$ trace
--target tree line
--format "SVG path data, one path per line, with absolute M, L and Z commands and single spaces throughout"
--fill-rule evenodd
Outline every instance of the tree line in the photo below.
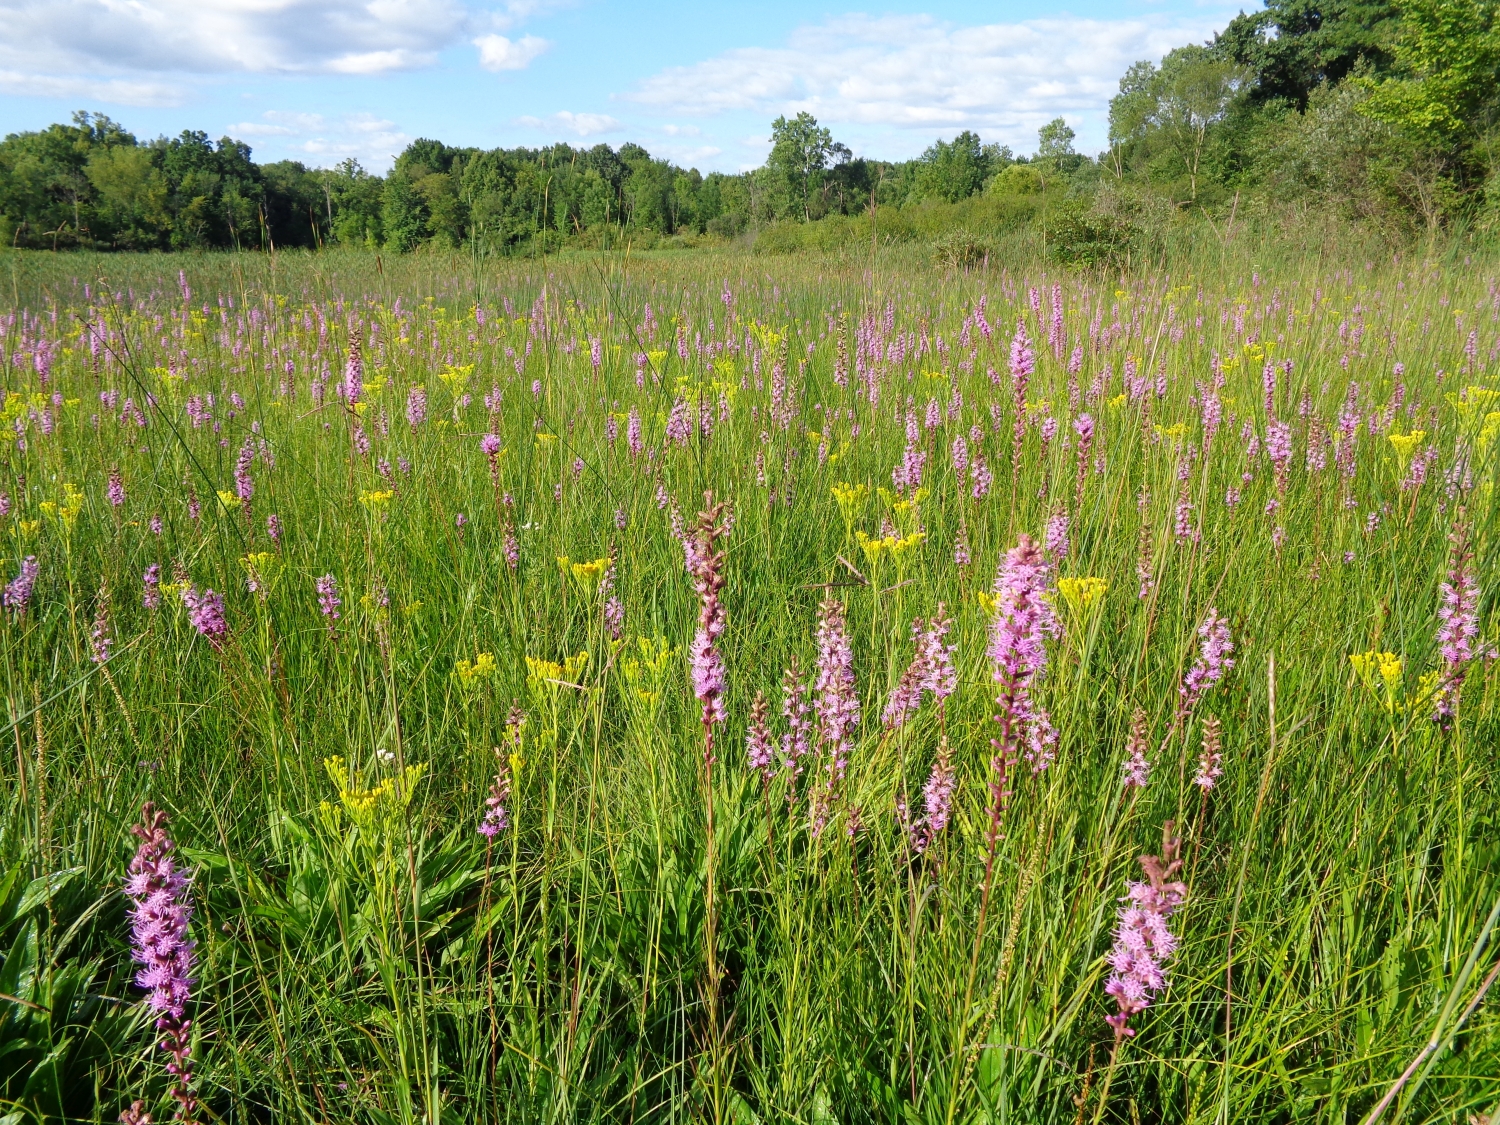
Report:
M 144 250 L 356 246 L 408 251 L 427 246 L 527 254 L 621 240 L 716 239 L 870 213 L 928 211 L 981 223 L 1063 216 L 1096 235 L 1191 217 L 1233 223 L 1240 214 L 1292 207 L 1314 208 L 1401 236 L 1463 222 L 1488 228 L 1500 220 L 1500 25 L 1491 0 L 1271 0 L 1262 11 L 1237 16 L 1208 43 L 1187 45 L 1128 69 L 1109 108 L 1109 148 L 1092 158 L 1074 151 L 1074 133 L 1060 117 L 1041 129 L 1034 153 L 1017 154 L 970 131 L 934 143 L 916 160 L 886 161 L 856 156 L 807 112 L 774 121 L 767 163 L 749 173 L 701 173 L 653 156 L 638 144 L 480 150 L 423 138 L 409 145 L 385 176 L 372 175 L 352 159 L 322 170 L 289 160 L 257 165 L 244 142 L 193 131 L 143 142 L 104 115 L 81 112 L 44 130 L 12 134 L 0 143 L 0 237 L 12 247 Z

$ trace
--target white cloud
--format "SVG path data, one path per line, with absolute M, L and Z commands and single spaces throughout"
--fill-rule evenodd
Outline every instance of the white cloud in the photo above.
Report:
M 488 34 L 477 38 L 473 42 L 479 49 L 479 62 L 484 69 L 494 72 L 524 69 L 551 45 L 548 41 L 529 34 L 514 41 L 500 34 Z
M 396 156 L 413 139 L 393 122 L 364 113 L 346 114 L 333 120 L 312 112 L 269 111 L 258 121 L 235 123 L 225 130 L 232 137 L 273 138 L 274 151 L 270 156 L 257 152 L 257 160 L 274 159 L 285 156 L 316 166 L 330 166 L 352 156 L 368 170 L 382 172 L 388 169 Z
M 94 77 L 102 71 L 177 73 L 374 73 L 430 64 L 437 52 L 460 38 L 472 19 L 460 0 L 0 0 L 0 22 L 7 30 L 0 44 L 0 68 Z
M 584 137 L 619 131 L 623 127 L 621 122 L 609 115 L 593 113 L 575 113 L 567 111 L 561 111 L 546 118 L 525 116 L 515 119 L 516 124 L 536 129 L 562 129 Z
M 698 137 L 703 133 L 698 126 L 688 125 L 667 124 L 660 127 L 661 131 L 668 136 Z
M 1057 116 L 1101 115 L 1128 64 L 1140 58 L 1158 58 L 1173 47 L 1207 38 L 1229 13 L 1205 10 L 1195 21 L 1154 17 L 1108 20 L 1059 17 L 961 28 L 926 16 L 845 16 L 797 29 L 782 47 L 736 48 L 696 64 L 665 69 L 640 83 L 627 100 L 679 117 L 753 111 L 767 116 L 808 110 L 825 124 L 851 126 L 878 136 L 896 128 L 930 137 L 972 128 L 1029 148 L 1040 125 Z
M 162 107 L 181 105 L 187 98 L 187 91 L 180 85 L 164 82 L 107 79 L 99 80 L 62 75 L 29 73 L 24 71 L 0 69 L 0 92 L 7 95 L 88 100 L 131 106 Z

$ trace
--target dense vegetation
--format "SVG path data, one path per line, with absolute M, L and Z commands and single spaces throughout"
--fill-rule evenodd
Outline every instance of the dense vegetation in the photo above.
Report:
M 1206 245 L 1161 274 L 1106 278 L 1043 266 L 1020 236 L 988 271 L 935 270 L 919 249 L 876 250 L 853 263 L 726 254 L 563 257 L 540 265 L 460 254 L 5 255 L 9 303 L 0 313 L 0 583 L 6 760 L 0 773 L 0 1100 L 7 1122 L 536 1122 L 1079 1123 L 1355 1122 L 1383 1105 L 1386 1121 L 1480 1124 L 1500 1110 L 1499 632 L 1496 627 L 1497 263 Z
M 738 176 L 681 169 L 633 144 L 482 151 L 420 139 L 409 146 L 386 177 L 370 175 L 351 159 L 333 169 L 310 169 L 292 160 L 257 166 L 245 144 L 193 132 L 143 143 L 103 116 L 78 113 L 72 124 L 9 136 L 0 146 L 0 236 L 12 246 L 132 249 L 319 247 L 337 243 L 408 251 L 421 246 L 531 255 L 570 246 L 696 244 L 754 237 L 765 251 L 947 236 L 939 255 L 961 264 L 983 255 L 985 238 L 1023 224 L 1047 231 L 1060 257 L 1086 263 L 1149 250 L 1173 223 L 1204 222 L 1231 236 L 1236 224 L 1262 216 L 1286 222 L 1313 215 L 1359 224 L 1397 242 L 1459 224 L 1488 235 L 1500 220 L 1500 23 L 1487 0 L 1271 0 L 1263 10 L 1237 17 L 1207 45 L 1190 45 L 1130 67 L 1110 108 L 1110 148 L 1094 158 L 1074 152 L 1073 133 L 1060 118 L 1041 130 L 1036 152 L 1020 156 L 967 130 L 907 162 L 857 158 L 806 112 L 772 124 L 772 153 L 762 168 Z

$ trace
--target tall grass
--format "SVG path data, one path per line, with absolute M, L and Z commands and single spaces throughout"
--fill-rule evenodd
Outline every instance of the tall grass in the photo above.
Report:
M 914 251 L 811 258 L 615 256 L 503 264 L 463 257 L 5 257 L 4 577 L 35 555 L 41 576 L 28 606 L 0 623 L 9 735 L 0 844 L 0 1064 L 10 1121 L 112 1120 L 135 1099 L 165 1119 L 168 1081 L 131 977 L 122 880 L 142 802 L 163 807 L 194 878 L 196 1080 L 206 1119 L 229 1121 L 1359 1121 L 1431 1040 L 1436 1045 L 1384 1110 L 1384 1121 L 1489 1121 L 1500 1103 L 1500 1008 L 1479 989 L 1499 953 L 1487 922 L 1500 894 L 1494 652 L 1494 263 L 1301 253 L 1230 240 L 1125 279 L 1057 274 L 1021 255 L 970 274 L 933 272 Z M 1013 769 L 988 879 L 995 684 L 986 650 L 997 564 L 1023 534 L 1044 541 L 1054 574 L 1108 583 L 1092 605 L 1052 596 L 1061 625 L 1035 693 L 1060 732 L 1050 769 Z M 783 670 L 815 667 L 818 605 L 845 605 L 864 717 L 825 831 L 809 828 L 829 774 L 823 750 L 764 782 L 743 750 L 752 703 L 764 691 L 778 737 Z M 1104 985 L 1120 900 L 1170 823 L 1186 857 L 1168 985 L 1117 1046 Z M 711 770 L 685 664 L 698 608 L 673 526 L 690 527 L 707 494 L 727 502 L 728 722 L 714 732 Z M 1434 723 L 1433 674 L 1456 681 L 1435 640 L 1455 529 L 1467 528 L 1485 601 L 1451 730 Z M 879 716 L 912 656 L 911 624 L 944 604 L 954 620 L 959 689 L 895 732 Z M 944 734 L 958 774 L 952 824 L 920 855 L 897 817 L 898 799 L 915 808 Z M 1183 717 L 1179 692 L 1210 607 L 1229 618 L 1235 666 Z M 196 631 L 180 600 L 183 582 L 226 596 L 230 634 L 220 648 Z M 1224 775 L 1211 791 L 1192 784 L 1207 719 L 1222 724 Z M 1151 780 L 1127 789 L 1123 771 L 1133 712 L 1144 713 Z M 1037 369 L 1018 404 L 1008 354 L 1019 320 L 1036 346 Z M 509 774 L 508 828 L 490 840 L 477 832 L 496 773 Z M 338 398 L 355 328 L 363 338 L 362 408 Z M 958 435 L 994 476 L 983 499 L 952 465 Z M 894 491 L 891 471 L 909 454 L 925 458 L 921 494 Z M 1272 420 L 1291 427 L 1292 457 L 1279 474 L 1265 447 Z M 167 587 L 160 609 L 142 606 L 142 572 L 156 563 Z M 1349 661 L 1371 650 L 1400 659 L 1389 681 Z M 1065 343 L 1048 346 L 1052 285 L 1062 287 Z M 101 605 L 115 646 L 107 663 L 90 659 Z M 340 618 L 321 613 L 315 580 L 335 578 Z M 1204 399 L 1218 396 L 1224 422 L 1206 443 Z M 1086 412 L 1098 430 L 1085 459 L 1073 423 Z M 408 424 L 408 392 L 421 385 L 428 416 Z M 691 436 L 667 437 L 675 406 Z M 616 639 L 605 599 L 624 607 Z

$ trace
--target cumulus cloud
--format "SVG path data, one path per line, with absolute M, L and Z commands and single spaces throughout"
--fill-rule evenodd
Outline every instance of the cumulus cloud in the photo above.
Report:
M 164 73 L 338 73 L 367 74 L 430 65 L 439 50 L 460 39 L 472 18 L 460 0 L 261 0 L 0 0 L 0 21 L 7 29 L 0 46 L 0 67 L 19 71 L 90 76 L 101 72 L 142 71 Z
M 826 123 L 950 133 L 969 128 L 1018 137 L 1032 137 L 1037 127 L 1054 117 L 1100 112 L 1117 88 L 1118 78 L 1135 59 L 1158 58 L 1176 45 L 1209 37 L 1220 13 L 1204 11 L 1200 21 L 1149 17 L 1113 20 L 1061 17 L 961 27 L 923 16 L 846 16 L 799 28 L 782 47 L 735 48 L 698 63 L 665 69 L 641 82 L 626 99 L 675 116 L 710 115 L 744 110 L 770 114 L 810 111 Z
M 0 69 L 0 93 L 8 95 L 75 99 L 145 107 L 165 107 L 181 105 L 187 98 L 187 90 L 178 83 L 105 79 L 100 80 L 64 75 L 31 73 L 26 71 Z
M 514 123 L 536 129 L 562 129 L 582 137 L 586 137 L 619 131 L 623 126 L 615 117 L 604 114 L 561 111 L 546 118 L 527 116 L 516 118 Z
M 494 72 L 524 69 L 551 45 L 548 41 L 529 34 L 514 41 L 500 34 L 488 34 L 474 39 L 474 44 L 479 50 L 479 62 L 484 69 Z
M 357 113 L 331 118 L 315 113 L 280 111 L 268 111 L 260 119 L 230 124 L 224 131 L 236 139 L 267 140 L 270 156 L 257 152 L 259 159 L 289 157 L 316 166 L 330 166 L 350 157 L 357 159 L 367 170 L 382 172 L 389 168 L 395 156 L 414 139 L 391 121 L 369 114 Z

